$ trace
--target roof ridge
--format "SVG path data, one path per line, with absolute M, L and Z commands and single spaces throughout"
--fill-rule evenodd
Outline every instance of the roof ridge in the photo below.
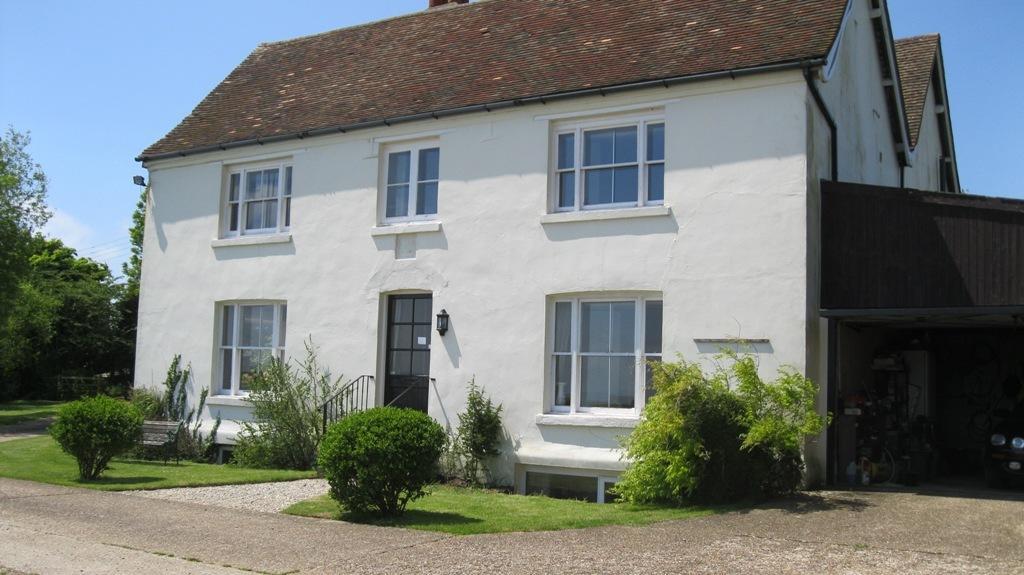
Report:
M 423 16 L 430 14 L 445 13 L 452 9 L 464 9 L 470 6 L 476 6 L 485 3 L 489 3 L 495 0 L 476 0 L 461 4 L 450 4 L 433 8 L 386 17 L 371 21 L 303 35 L 285 39 L 266 42 L 261 42 L 258 46 L 276 46 L 306 40 L 313 38 L 372 26 L 403 19 Z
M 901 38 L 896 38 L 894 42 L 905 42 L 917 40 L 928 39 L 941 39 L 941 34 L 937 32 L 920 34 Z

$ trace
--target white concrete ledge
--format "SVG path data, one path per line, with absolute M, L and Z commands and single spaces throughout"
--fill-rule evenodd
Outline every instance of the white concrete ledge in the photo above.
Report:
M 212 395 L 207 398 L 206 405 L 243 407 L 251 407 L 251 405 L 246 398 L 237 396 L 230 396 Z
M 395 224 L 376 226 L 371 229 L 371 235 L 375 237 L 383 236 L 409 234 L 437 232 L 441 230 L 441 222 L 436 221 L 432 222 L 418 222 Z
M 583 447 L 578 445 L 547 443 L 524 443 L 514 453 L 516 462 L 525 465 L 563 468 L 570 469 L 602 470 L 617 473 L 625 469 L 628 463 L 622 459 L 622 451 L 616 448 Z
M 292 239 L 291 233 L 264 234 L 215 239 L 210 243 L 213 248 L 260 245 L 291 243 Z
M 592 427 L 608 428 L 631 429 L 636 427 L 639 422 L 639 417 L 633 416 L 625 416 L 582 414 L 538 414 L 535 419 L 536 425 L 553 426 Z
M 541 224 L 550 224 L 595 221 L 653 217 L 670 216 L 672 211 L 670 206 L 646 206 L 644 207 L 611 209 L 599 210 L 584 210 L 568 212 L 557 212 L 541 215 Z

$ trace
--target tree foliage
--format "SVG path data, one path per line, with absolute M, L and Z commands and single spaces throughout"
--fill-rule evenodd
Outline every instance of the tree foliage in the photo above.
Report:
M 501 416 L 502 406 L 493 404 L 491 400 L 476 383 L 475 379 L 470 382 L 467 397 L 466 410 L 458 415 L 459 422 L 457 435 L 454 445 L 457 454 L 462 460 L 463 479 L 471 484 L 478 484 L 481 479 L 481 473 L 488 475 L 486 461 L 500 454 L 499 447 L 502 429 Z

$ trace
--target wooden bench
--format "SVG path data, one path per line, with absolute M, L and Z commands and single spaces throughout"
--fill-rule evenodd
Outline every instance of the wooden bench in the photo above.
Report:
M 144 421 L 142 427 L 142 435 L 141 444 L 143 448 L 149 448 L 160 449 L 163 456 L 164 462 L 167 462 L 172 452 L 177 464 L 179 460 L 178 440 L 181 428 L 181 423 L 173 421 Z

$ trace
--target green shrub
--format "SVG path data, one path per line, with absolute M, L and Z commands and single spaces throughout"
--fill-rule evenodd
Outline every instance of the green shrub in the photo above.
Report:
M 165 407 L 162 395 L 148 388 L 137 388 L 132 390 L 131 398 L 131 402 L 140 412 L 144 420 L 162 420 L 165 416 Z
M 725 354 L 731 365 L 728 369 L 720 366 L 707 373 L 698 364 L 687 362 L 652 364 L 655 395 L 649 400 L 641 422 L 624 442 L 627 456 L 632 462 L 615 488 L 625 500 L 644 503 L 726 502 L 775 496 L 796 490 L 802 477 L 803 461 L 800 448 L 805 437 L 819 432 L 824 422 L 814 409 L 817 386 L 793 370 L 783 369 L 774 382 L 765 382 L 759 377 L 752 357 Z
M 317 465 L 328 481 L 331 496 L 349 512 L 393 516 L 404 514 L 407 503 L 425 495 L 424 488 L 436 478 L 436 463 L 446 443 L 446 433 L 440 425 L 424 413 L 409 409 L 382 407 L 348 415 L 328 429 L 320 448 Z
M 107 467 L 112 458 L 131 449 L 139 438 L 141 432 L 142 416 L 138 409 L 130 403 L 103 396 L 99 396 L 69 403 L 60 409 L 57 420 L 50 428 L 50 433 L 65 452 L 77 459 L 80 480 L 92 480 L 98 478 Z
M 461 460 L 464 480 L 473 485 L 480 482 L 481 471 L 489 478 L 489 471 L 486 466 L 486 461 L 501 454 L 498 448 L 502 430 L 501 415 L 502 405 L 494 406 L 490 398 L 485 395 L 481 387 L 477 386 L 474 379 L 469 383 L 466 410 L 458 415 L 459 423 L 454 443 L 454 455 Z
M 320 366 L 312 341 L 306 341 L 306 358 L 296 370 L 289 364 L 273 360 L 256 374 L 250 382 L 248 401 L 253 408 L 251 421 L 243 423 L 233 455 L 233 461 L 240 466 L 260 468 L 309 469 L 315 464 L 319 447 L 324 433 L 321 405 L 339 389 L 341 379 L 333 380 L 329 370 Z

